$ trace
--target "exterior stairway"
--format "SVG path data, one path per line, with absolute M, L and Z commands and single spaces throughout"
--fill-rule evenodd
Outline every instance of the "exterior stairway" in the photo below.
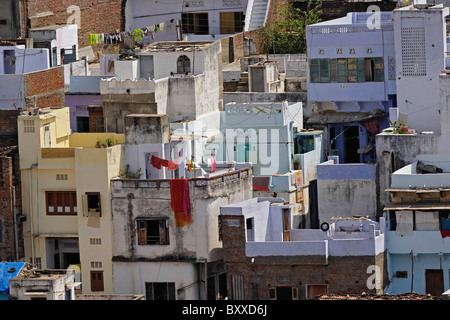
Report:
M 247 12 L 250 12 L 250 16 L 246 17 L 245 26 L 245 31 L 255 30 L 263 26 L 265 22 L 266 12 L 267 12 L 269 0 L 255 0 L 253 1 L 249 0 L 248 5 Z

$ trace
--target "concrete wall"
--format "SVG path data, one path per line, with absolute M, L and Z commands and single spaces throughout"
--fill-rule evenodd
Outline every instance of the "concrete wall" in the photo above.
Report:
M 332 164 L 332 160 L 324 163 L 317 165 L 317 182 L 319 203 L 318 204 L 320 223 L 325 222 L 329 223 L 331 218 L 359 216 L 367 216 L 373 220 L 376 215 L 377 194 L 376 189 L 376 166 L 368 164 Z
M 220 1 L 206 0 L 199 3 L 195 1 L 190 1 L 186 3 L 187 5 L 182 7 L 178 2 L 172 3 L 159 3 L 158 1 L 130 0 L 126 2 L 126 30 L 130 30 L 150 26 L 173 19 L 181 21 L 181 14 L 192 12 L 208 12 L 209 34 L 220 35 L 220 12 L 245 12 L 247 4 L 247 0 L 243 0 L 238 4 L 230 6 L 224 5 Z M 175 27 L 168 31 L 158 31 L 155 35 L 155 41 L 176 40 Z
M 0 74 L 10 73 L 6 70 L 13 68 L 15 74 L 20 74 L 33 72 L 50 68 L 49 61 L 49 49 L 40 49 L 28 48 L 26 49 L 22 46 L 2 46 L 0 49 Z M 5 59 L 5 50 L 14 51 L 14 55 L 15 59 L 13 62 L 13 66 L 10 65 L 10 61 L 7 59 Z
M 220 207 L 230 203 L 242 201 L 251 197 L 251 169 L 247 168 L 239 171 L 233 171 L 224 176 L 220 175 L 209 179 L 189 179 L 189 186 L 192 223 L 183 227 L 176 227 L 171 205 L 170 185 L 169 180 L 111 180 L 112 193 L 113 235 L 114 292 L 119 293 L 132 293 L 143 293 L 143 282 L 148 281 L 158 282 L 163 278 L 153 272 L 163 264 L 175 273 L 165 273 L 164 281 L 175 282 L 177 290 L 187 285 L 186 281 L 196 279 L 192 283 L 198 280 L 196 263 L 206 261 L 211 262 L 222 258 L 221 251 L 222 244 L 218 239 L 218 217 Z M 169 245 L 149 245 L 145 246 L 137 244 L 136 218 L 167 218 L 169 222 Z M 189 299 L 196 295 L 197 291 L 193 288 L 184 298 Z
M 384 207 L 389 201 L 389 193 L 384 191 L 391 186 L 391 174 L 395 171 L 410 163 L 414 162 L 417 155 L 426 154 L 434 154 L 438 153 L 439 136 L 430 134 L 401 134 L 379 133 L 375 138 L 377 157 L 377 170 L 379 193 L 378 216 L 381 216 Z
M 17 38 L 21 36 L 20 10 L 20 4 L 18 1 L 10 0 L 6 0 L 1 2 L 0 7 L 0 20 L 6 19 L 6 25 L 2 25 L 2 28 L 0 28 L 0 39 L 13 39 Z
M 246 242 L 245 215 L 233 208 L 222 219 L 224 254 L 224 259 L 227 266 L 227 280 L 229 299 L 246 299 L 265 300 L 269 299 L 269 290 L 279 287 L 287 287 L 298 288 L 298 299 L 305 299 L 310 285 L 325 285 L 328 293 L 363 292 L 381 292 L 387 281 L 387 270 L 384 247 L 384 236 L 378 233 L 376 237 L 382 241 L 375 245 L 379 251 L 373 251 L 375 241 L 369 237 L 364 240 L 359 237 L 355 241 L 345 240 L 323 240 L 324 232 L 315 230 L 290 230 L 299 239 L 301 233 L 305 236 L 302 241 L 280 242 Z M 377 290 L 367 288 L 367 281 L 370 274 L 366 273 L 369 267 L 374 265 L 379 266 L 381 287 Z M 339 242 L 334 250 L 344 256 L 329 256 L 329 243 L 335 241 Z M 242 286 L 236 285 L 234 279 L 242 277 Z M 242 296 L 236 297 L 232 295 L 237 292 L 241 292 Z M 350 248 L 357 250 L 352 253 Z
M 433 131 L 438 134 L 441 132 L 440 114 L 439 75 L 445 68 L 446 36 L 445 17 L 449 12 L 449 8 L 444 8 L 437 6 L 419 10 L 409 10 L 409 7 L 394 10 L 394 25 L 395 51 L 397 70 L 397 104 L 400 112 L 408 114 L 408 122 L 409 126 L 419 132 L 426 131 Z M 411 72 L 402 69 L 402 65 L 408 63 L 408 61 L 403 62 L 402 57 L 402 45 L 406 45 L 406 43 L 413 47 L 408 52 L 413 52 L 417 57 L 418 61 L 423 61 L 424 70 L 411 75 Z M 423 36 L 419 40 L 415 39 L 407 38 L 406 42 L 402 44 L 402 28 L 418 28 L 423 30 Z M 423 41 L 419 43 L 416 41 Z
M 389 57 L 395 57 L 393 25 L 390 21 L 390 13 L 383 11 L 381 18 L 381 28 L 368 29 L 365 23 L 370 15 L 363 12 L 357 12 L 338 19 L 307 26 L 306 31 L 308 61 L 315 58 L 351 58 L 384 57 L 384 82 L 348 83 L 313 83 L 309 81 L 310 74 L 308 74 L 308 100 L 312 102 L 325 101 L 388 101 L 387 94 L 395 94 L 395 79 L 389 78 Z M 337 54 L 337 49 L 342 49 L 342 54 Z M 371 53 L 367 52 L 367 47 L 371 48 Z M 350 54 L 350 49 L 354 49 L 354 54 Z

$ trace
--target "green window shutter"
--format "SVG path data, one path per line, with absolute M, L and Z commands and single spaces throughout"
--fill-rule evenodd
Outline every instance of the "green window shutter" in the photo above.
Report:
M 375 57 L 374 74 L 374 80 L 377 82 L 383 82 L 384 80 L 384 62 L 383 57 L 377 57 L 376 59 Z
M 329 82 L 334 83 L 338 81 L 337 72 L 337 59 L 329 59 L 329 75 L 330 77 Z
M 320 74 L 319 63 L 319 59 L 311 59 L 310 62 L 310 79 L 311 83 L 316 83 L 320 82 Z
M 320 82 L 322 83 L 326 83 L 330 82 L 329 69 L 329 63 L 328 59 L 320 59 L 319 63 L 320 69 Z

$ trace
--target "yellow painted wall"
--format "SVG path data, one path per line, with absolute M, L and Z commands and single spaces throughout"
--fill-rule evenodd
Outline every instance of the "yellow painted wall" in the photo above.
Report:
M 51 113 L 47 113 L 31 116 L 20 116 L 18 120 L 20 162 L 22 177 L 22 194 L 23 212 L 27 217 L 24 226 L 25 256 L 27 261 L 32 257 L 41 258 L 41 267 L 45 268 L 47 264 L 45 242 L 48 237 L 73 237 L 78 238 L 81 264 L 82 293 L 90 293 L 90 270 L 104 270 L 104 291 L 95 293 L 112 294 L 112 238 L 110 184 L 110 179 L 118 176 L 121 168 L 125 167 L 124 154 L 124 135 L 111 133 L 75 133 L 70 135 L 69 108 L 50 109 Z M 76 191 L 78 214 L 74 216 L 46 215 L 46 206 L 45 191 Z M 87 192 L 100 192 L 102 215 L 98 220 L 83 216 L 83 206 L 82 195 Z M 42 151 L 45 147 L 44 128 L 48 123 L 50 130 L 51 152 L 58 151 L 57 148 L 73 148 L 73 156 L 69 157 L 56 156 L 52 158 L 42 158 Z M 111 139 L 113 146 L 106 148 L 96 148 L 97 141 L 104 142 L 107 138 Z M 25 132 L 25 120 L 34 120 L 34 132 Z M 98 238 L 102 239 L 101 245 L 90 245 L 90 238 Z M 91 269 L 91 261 L 101 262 L 103 266 L 99 269 Z M 68 174 L 68 180 L 56 180 L 56 174 Z

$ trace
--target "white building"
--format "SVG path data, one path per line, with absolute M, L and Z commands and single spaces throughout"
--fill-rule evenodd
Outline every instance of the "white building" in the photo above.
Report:
M 75 300 L 75 287 L 81 283 L 74 282 L 74 274 L 73 270 L 58 270 L 35 269 L 22 272 L 10 280 L 10 300 Z
M 27 48 L 23 45 L 19 45 L 17 46 L 0 46 L 0 75 L 21 74 L 28 73 L 47 69 L 50 67 L 49 62 L 49 49 Z M 4 91 L 4 87 L 2 85 L 2 91 Z
M 388 249 L 388 273 L 390 281 L 387 293 L 392 294 L 398 294 L 412 291 L 422 294 L 440 295 L 449 288 L 449 276 L 450 234 L 449 211 L 450 207 L 449 160 L 448 156 L 438 155 L 421 155 L 412 163 L 392 173 L 392 184 L 386 191 L 390 193 L 392 200 L 385 206 L 389 228 L 386 234 Z
M 399 114 L 405 114 L 407 125 L 418 133 L 425 132 L 441 133 L 441 123 L 439 85 L 439 75 L 446 66 L 446 33 L 445 18 L 448 14 L 448 8 L 438 4 L 414 4 L 399 7 L 390 12 L 364 12 L 350 13 L 345 17 L 307 26 L 306 33 L 308 48 L 308 99 L 316 105 L 306 125 L 325 127 L 328 131 L 327 145 L 325 149 L 331 155 L 338 155 L 341 163 L 367 162 L 375 159 L 374 136 L 390 126 L 388 119 L 395 121 L 400 119 Z
M 50 53 L 50 66 L 52 67 L 73 62 L 78 60 L 78 28 L 76 24 L 71 25 L 55 25 L 29 29 L 29 35 L 33 40 L 33 46 L 36 48 L 47 48 Z
M 213 0 L 193 1 L 177 0 L 179 1 L 166 2 L 142 0 L 130 0 L 126 2 L 125 12 L 126 30 L 129 31 L 150 27 L 155 31 L 150 35 L 144 36 L 142 41 L 146 42 L 161 41 L 171 41 L 185 39 L 190 40 L 210 40 L 219 39 L 242 31 L 247 20 L 246 14 L 247 8 L 247 3 L 253 6 L 254 1 L 242 0 L 225 0 L 217 1 Z M 262 5 L 265 19 L 265 10 L 267 7 L 267 1 L 263 1 Z

